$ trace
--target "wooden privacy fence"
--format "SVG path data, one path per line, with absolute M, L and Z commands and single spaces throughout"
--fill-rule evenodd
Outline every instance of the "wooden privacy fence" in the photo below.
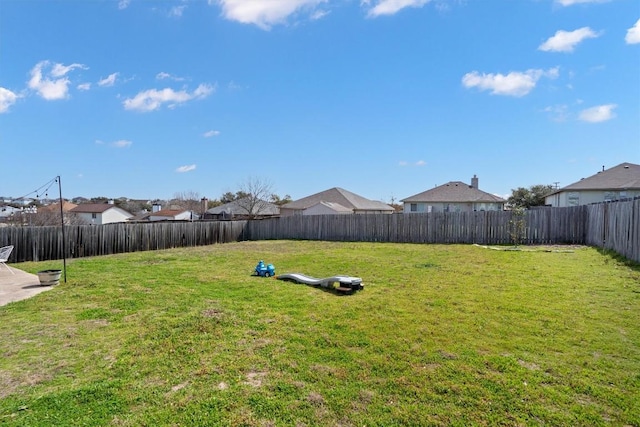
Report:
M 485 211 L 479 212 L 445 213 L 381 214 L 293 216 L 248 222 L 244 237 L 250 240 L 285 239 L 297 239 L 339 241 L 359 241 L 413 243 L 452 243 L 505 244 L 512 243 L 513 223 L 519 219 L 510 211 Z M 523 218 L 526 225 L 520 238 L 522 244 L 583 244 L 585 239 L 585 211 L 582 206 L 573 208 L 542 209 L 527 211 Z
M 138 224 L 119 223 L 96 226 L 85 225 L 77 226 L 65 225 L 65 246 L 67 257 L 71 258 L 173 248 L 205 245 L 243 240 L 242 234 L 247 221 L 224 222 L 165 222 Z M 0 227 L 0 246 L 15 245 L 11 258 L 11 262 L 40 261 L 63 258 L 61 227 Z
M 65 245 L 68 258 L 223 243 L 235 241 L 285 239 L 414 243 L 452 243 L 493 245 L 513 243 L 514 222 L 520 218 L 511 211 L 494 212 L 341 215 L 296 216 L 250 221 L 185 222 L 130 224 L 110 224 L 102 226 L 65 226 Z M 543 208 L 526 211 L 523 218 L 524 227 L 519 239 L 522 244 L 585 244 L 609 249 L 640 263 L 640 199 L 629 201 L 563 208 Z M 59 259 L 63 258 L 61 227 L 2 227 L 0 231 L 0 246 L 11 244 L 16 246 L 10 260 L 15 262 Z
M 600 247 L 611 250 L 633 261 L 640 262 L 640 198 L 630 201 L 606 203 L 586 206 L 587 216 L 587 232 L 584 244 Z

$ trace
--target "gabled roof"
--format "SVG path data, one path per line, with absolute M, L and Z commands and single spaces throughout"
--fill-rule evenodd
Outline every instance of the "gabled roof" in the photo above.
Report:
M 353 212 L 353 209 L 351 209 L 337 203 L 331 202 L 321 201 L 309 207 L 310 208 L 320 205 L 324 206 L 333 211 L 338 213 L 342 212 L 346 213 L 347 212 Z
M 341 188 L 335 187 L 330 189 L 323 191 L 283 205 L 281 209 L 303 210 L 321 202 L 327 202 L 336 203 L 355 211 L 391 211 L 395 210 L 391 206 L 379 201 L 370 200 Z
M 640 165 L 629 163 L 622 163 L 616 166 L 598 173 L 562 188 L 551 194 L 556 194 L 563 191 L 584 190 L 636 190 L 640 189 Z
M 401 200 L 401 202 L 427 202 L 440 203 L 444 202 L 451 203 L 467 203 L 471 202 L 476 203 L 504 203 L 507 201 L 499 197 L 485 192 L 465 183 L 458 181 L 452 181 L 429 190 L 422 192 Z
M 179 215 L 185 212 L 189 212 L 189 210 L 183 209 L 164 209 L 159 211 L 150 213 L 149 216 L 153 216 L 153 217 L 157 216 L 164 217 L 174 217 Z
M 38 212 L 59 212 L 60 208 L 60 204 L 59 202 L 57 203 L 53 203 L 49 205 L 40 207 Z M 62 208 L 63 206 L 63 212 L 67 212 L 70 211 L 78 206 L 78 205 L 74 204 L 65 200 L 63 202 Z
M 115 205 L 106 203 L 92 203 L 94 204 L 88 203 L 90 204 L 80 204 L 70 210 L 71 212 L 80 213 L 102 213 L 112 208 L 118 208 Z
M 251 207 L 251 200 L 248 198 L 242 198 L 207 210 L 207 213 L 217 215 L 224 214 L 222 213 L 237 215 L 248 215 Z M 279 207 L 276 205 L 259 199 L 253 206 L 253 210 L 258 212 L 251 212 L 252 214 L 261 215 L 275 215 L 279 214 Z

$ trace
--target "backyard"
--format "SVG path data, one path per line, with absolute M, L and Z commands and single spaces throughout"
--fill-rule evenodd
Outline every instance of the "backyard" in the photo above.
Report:
M 640 267 L 608 253 L 587 247 L 511 250 L 495 250 L 469 245 L 437 245 L 303 241 L 263 241 L 236 243 L 75 259 L 67 263 L 68 282 L 30 299 L 0 307 L 0 424 L 11 426 L 463 426 L 473 425 L 640 426 Z M 339 295 L 318 288 L 250 275 L 259 259 L 275 265 L 277 274 L 297 272 L 317 277 L 345 274 L 362 278 L 366 288 L 351 295 Z M 61 260 L 11 265 L 33 273 L 46 268 L 61 268 Z

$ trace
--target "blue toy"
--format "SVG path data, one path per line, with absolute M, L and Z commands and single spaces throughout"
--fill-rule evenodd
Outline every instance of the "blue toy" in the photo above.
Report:
M 255 275 L 263 277 L 271 277 L 275 275 L 275 268 L 273 264 L 264 265 L 264 261 L 260 260 L 255 268 Z

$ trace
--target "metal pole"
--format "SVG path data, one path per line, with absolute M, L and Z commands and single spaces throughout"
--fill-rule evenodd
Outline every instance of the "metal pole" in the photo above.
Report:
M 61 180 L 60 176 L 57 176 L 57 180 L 59 185 L 59 196 L 60 206 L 61 222 L 62 240 L 63 262 L 63 266 L 64 282 L 67 283 L 66 268 L 66 256 L 65 231 L 64 222 L 63 203 L 61 187 Z

